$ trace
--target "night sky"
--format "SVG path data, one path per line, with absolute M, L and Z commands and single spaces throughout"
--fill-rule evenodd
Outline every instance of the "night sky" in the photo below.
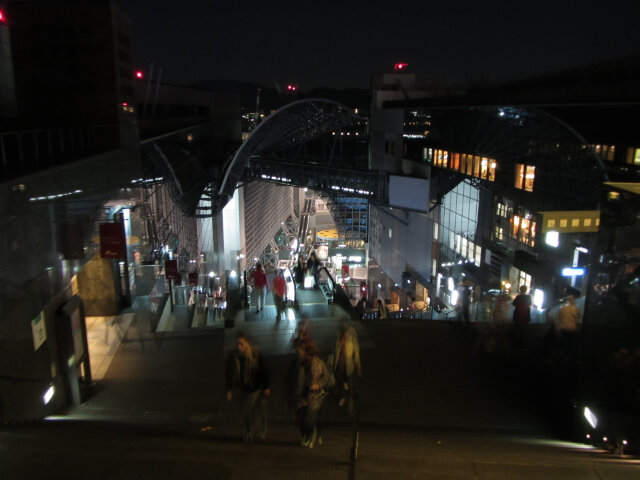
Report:
M 368 87 L 371 73 L 391 71 L 395 62 L 408 62 L 409 70 L 432 79 L 459 83 L 474 79 L 509 80 L 640 53 L 640 3 L 636 0 L 542 1 L 413 1 L 403 0 L 335 1 L 259 2 L 232 0 L 165 0 L 158 2 L 144 0 L 116 0 L 133 22 L 135 60 L 142 66 L 154 63 L 156 69 L 162 66 L 162 81 L 183 84 L 206 80 L 236 80 L 260 83 L 268 88 L 294 82 L 303 90 L 324 86 L 339 88 Z

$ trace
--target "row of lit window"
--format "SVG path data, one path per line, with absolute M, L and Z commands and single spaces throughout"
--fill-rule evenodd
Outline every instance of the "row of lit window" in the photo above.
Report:
M 600 220 L 599 218 L 576 218 L 568 219 L 560 219 L 556 221 L 556 219 L 548 219 L 546 225 L 548 229 L 557 228 L 566 228 L 570 227 L 573 228 L 586 227 L 599 226 Z
M 482 250 L 481 246 L 476 244 L 472 241 L 458 234 L 457 233 L 453 239 L 453 245 L 450 245 L 452 249 L 464 259 L 468 260 L 477 266 L 481 266 L 481 254 Z
M 496 211 L 497 215 L 502 217 L 507 219 L 508 215 L 508 209 L 507 205 L 501 203 L 497 203 L 497 206 Z
M 604 161 L 613 162 L 615 158 L 616 147 L 612 145 L 589 145 L 588 148 L 591 148 L 596 155 Z M 640 165 L 640 148 L 631 147 L 627 148 L 626 155 L 624 162 L 629 165 Z
M 428 148 L 423 148 L 423 158 L 428 162 L 433 164 L 438 167 L 447 168 L 458 171 L 464 174 L 491 181 L 495 181 L 495 177 L 497 162 L 493 159 L 464 153 L 450 152 L 445 150 Z
M 536 228 L 536 222 L 530 219 L 528 214 L 526 217 L 515 215 L 509 217 L 508 208 L 505 204 L 497 203 L 497 215 L 505 218 L 509 218 L 510 228 L 510 237 L 530 246 L 535 246 Z M 504 229 L 497 225 L 494 232 L 495 241 L 504 241 Z
M 531 192 L 533 191 L 535 176 L 535 166 L 520 164 L 515 164 L 515 188 L 520 189 Z
M 615 150 L 615 146 L 601 145 L 590 145 L 590 147 L 598 157 L 599 157 L 603 160 L 610 161 L 614 161 Z
M 524 244 L 534 247 L 535 246 L 536 226 L 536 222 L 530 219 L 516 215 L 514 215 L 510 221 L 511 225 L 511 236 Z

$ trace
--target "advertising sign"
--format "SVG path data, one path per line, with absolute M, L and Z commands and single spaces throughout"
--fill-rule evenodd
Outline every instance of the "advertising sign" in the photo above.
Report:
M 123 224 L 119 222 L 111 222 L 109 223 L 100 223 L 99 227 L 100 233 L 100 249 L 102 258 L 119 259 L 126 259 L 126 242 Z
M 44 312 L 40 312 L 31 322 L 32 331 L 34 346 L 34 351 L 37 351 L 40 346 L 45 342 L 46 338 L 46 328 L 44 318 Z
M 178 271 L 178 267 L 177 260 L 166 260 L 165 263 L 165 278 L 168 279 L 176 279 L 180 278 L 179 272 Z

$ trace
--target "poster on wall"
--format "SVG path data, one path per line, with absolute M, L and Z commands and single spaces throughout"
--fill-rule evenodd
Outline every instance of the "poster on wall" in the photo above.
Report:
M 176 280 L 180 278 L 180 275 L 178 269 L 178 265 L 177 260 L 165 260 L 165 279 L 171 279 Z
M 122 259 L 126 259 L 126 242 L 123 224 L 119 222 L 114 222 L 110 223 L 101 223 L 99 226 L 100 238 L 101 258 Z
M 44 312 L 41 311 L 31 322 L 32 333 L 33 337 L 34 347 L 34 351 L 37 351 L 42 344 L 46 341 L 46 327 L 44 317 Z

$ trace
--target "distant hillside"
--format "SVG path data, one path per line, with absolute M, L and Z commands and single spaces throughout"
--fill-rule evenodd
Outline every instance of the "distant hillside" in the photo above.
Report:
M 256 108 L 257 94 L 258 88 L 261 88 L 260 103 L 261 110 L 269 111 L 271 109 L 276 108 L 281 103 L 280 96 L 275 88 L 267 88 L 256 83 L 245 82 L 230 80 L 209 80 L 195 83 L 191 85 L 193 87 L 222 93 L 235 94 L 240 96 L 243 110 L 253 112 Z
M 338 89 L 324 87 L 320 87 L 305 93 L 303 97 L 310 98 L 325 98 L 339 102 L 349 107 L 358 109 L 365 112 L 369 110 L 371 96 L 368 89 L 351 88 L 342 90 Z
M 260 109 L 266 112 L 279 108 L 283 105 L 296 99 L 309 98 L 324 98 L 342 103 L 351 108 L 357 108 L 363 111 L 368 111 L 370 100 L 369 90 L 352 88 L 343 90 L 331 88 L 318 88 L 305 92 L 298 92 L 297 97 L 292 95 L 279 93 L 275 88 L 268 88 L 256 83 L 227 80 L 209 80 L 195 83 L 189 86 L 196 88 L 218 92 L 239 95 L 241 99 L 243 110 L 249 112 L 255 112 L 258 88 L 261 88 L 260 99 Z

